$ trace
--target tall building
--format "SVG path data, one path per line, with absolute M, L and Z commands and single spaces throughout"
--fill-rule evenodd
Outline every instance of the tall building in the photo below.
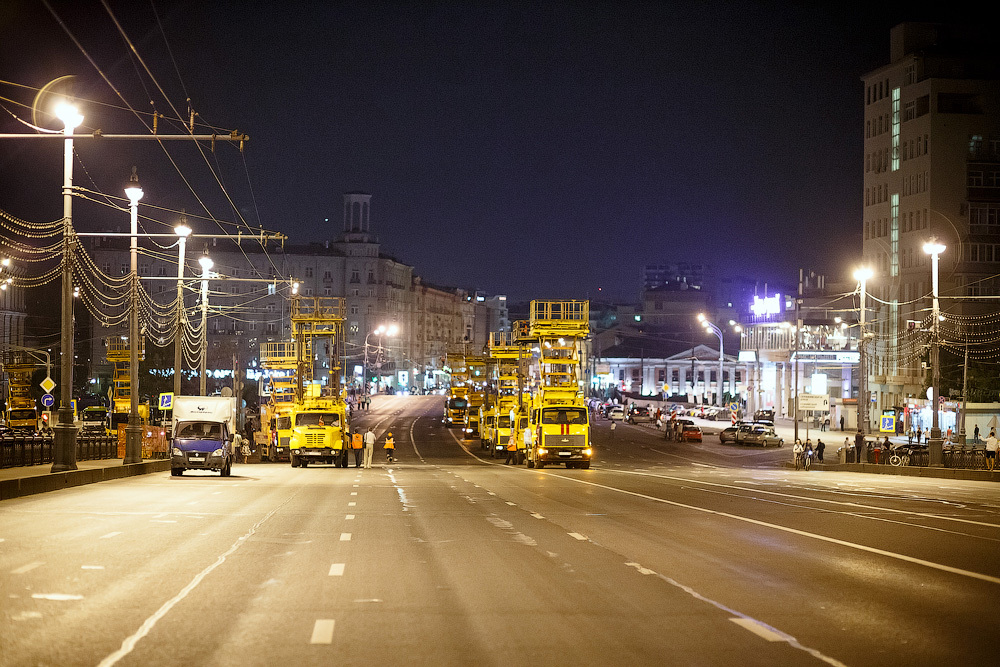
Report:
M 976 29 L 937 24 L 903 23 L 890 31 L 890 63 L 864 75 L 864 190 L 863 261 L 875 271 L 869 283 L 868 333 L 873 334 L 869 387 L 875 397 L 871 413 L 876 416 L 883 409 L 912 407 L 924 395 L 932 286 L 931 258 L 922 248 L 929 239 L 936 238 L 948 248 L 939 258 L 941 310 L 959 320 L 997 310 L 997 302 L 976 298 L 1000 293 L 1000 85 L 994 35 Z

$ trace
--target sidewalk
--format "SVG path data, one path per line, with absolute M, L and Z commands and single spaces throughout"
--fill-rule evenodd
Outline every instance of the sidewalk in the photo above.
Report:
M 121 458 L 77 461 L 78 470 L 56 473 L 50 472 L 52 464 L 8 468 L 0 469 L 0 501 L 8 499 L 120 478 L 170 470 L 170 459 L 147 460 L 142 463 L 124 465 Z

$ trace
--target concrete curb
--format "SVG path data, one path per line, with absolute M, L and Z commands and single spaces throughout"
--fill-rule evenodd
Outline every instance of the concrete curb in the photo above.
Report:
M 1000 482 L 1000 470 L 994 471 L 948 468 L 940 467 L 912 466 L 898 466 L 875 464 L 825 464 L 813 463 L 812 469 L 818 471 L 835 471 L 890 475 L 959 480 Z M 784 467 L 794 469 L 794 463 L 786 460 Z
M 133 464 L 71 471 L 32 476 L 14 479 L 0 480 L 0 501 L 13 498 L 59 490 L 72 487 L 127 477 L 170 470 L 170 459 L 165 459 Z

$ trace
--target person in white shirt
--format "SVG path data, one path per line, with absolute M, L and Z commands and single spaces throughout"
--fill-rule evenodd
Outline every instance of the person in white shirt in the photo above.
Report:
M 370 426 L 364 436 L 364 461 L 363 468 L 372 468 L 372 459 L 376 437 L 371 427 Z
M 994 471 L 997 451 L 998 447 L 998 440 L 996 435 L 995 428 L 992 428 L 986 440 L 986 464 L 989 471 Z

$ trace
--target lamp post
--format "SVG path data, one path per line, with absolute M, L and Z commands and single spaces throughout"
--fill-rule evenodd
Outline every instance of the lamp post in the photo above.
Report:
M 705 329 L 706 333 L 713 333 L 718 337 L 720 345 L 719 356 L 719 369 L 717 387 L 717 403 L 720 408 L 724 406 L 723 397 L 723 375 L 724 353 L 723 333 L 720 328 L 708 320 L 704 314 L 700 313 L 697 317 L 699 321 Z
M 211 258 L 205 255 L 198 259 L 202 269 L 201 298 L 201 319 L 202 339 L 200 363 L 200 395 L 205 397 L 207 389 L 206 387 L 207 345 L 207 314 L 208 282 L 210 275 L 210 270 L 214 264 Z
M 77 469 L 76 458 L 76 432 L 72 404 L 72 392 L 74 349 L 73 298 L 72 275 L 74 235 L 72 221 L 73 132 L 83 121 L 83 117 L 75 106 L 67 102 L 61 102 L 56 106 L 55 114 L 64 124 L 64 137 L 63 230 L 62 290 L 61 299 L 61 341 L 60 406 L 58 412 L 58 422 L 54 429 L 52 473 Z
M 382 324 L 373 331 L 366 335 L 364 347 L 363 380 L 363 395 L 368 396 L 367 384 L 369 337 L 374 334 L 378 336 L 379 340 L 376 356 L 376 364 L 378 365 L 382 350 L 382 335 L 395 336 L 398 332 L 398 326 L 394 324 L 387 326 Z
M 923 245 L 924 252 L 932 256 L 932 343 L 931 352 L 932 374 L 932 426 L 928 444 L 929 466 L 942 466 L 942 442 L 939 424 L 939 396 L 940 374 L 939 349 L 939 323 L 940 319 L 939 302 L 939 257 L 947 247 L 933 238 Z
M 867 428 L 869 400 L 867 385 L 868 374 L 866 364 L 866 334 L 865 330 L 866 316 L 866 288 L 867 282 L 873 275 L 872 269 L 868 267 L 862 267 L 855 270 L 853 277 L 859 281 L 860 297 L 859 336 L 859 386 L 858 409 L 858 433 L 863 437 Z
M 131 235 L 130 240 L 130 275 L 131 279 L 130 294 L 129 340 L 130 362 L 130 410 L 126 434 L 126 442 L 124 464 L 141 463 L 141 435 L 142 431 L 138 411 L 138 370 L 140 337 L 139 339 L 138 310 L 139 301 L 138 292 L 137 256 L 138 217 L 137 212 L 138 203 L 144 194 L 138 181 L 135 166 L 124 190 L 130 202 Z
M 181 395 L 182 353 L 184 326 L 184 312 L 183 281 L 185 261 L 186 240 L 193 230 L 185 224 L 187 219 L 182 218 L 181 223 L 174 230 L 178 237 L 178 268 L 177 291 L 177 328 L 175 334 L 174 365 L 174 377 L 173 390 L 175 395 Z

